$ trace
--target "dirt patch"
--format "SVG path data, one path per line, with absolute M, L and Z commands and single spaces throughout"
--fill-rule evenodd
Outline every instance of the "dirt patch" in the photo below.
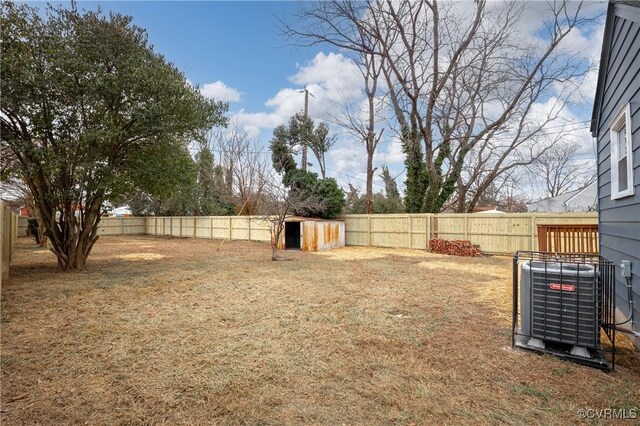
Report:
M 324 253 L 286 253 L 294 262 L 271 262 L 268 244 L 232 241 L 220 246 L 220 241 L 145 237 L 103 237 L 88 262 L 89 272 L 57 273 L 55 258 L 23 239 L 17 249 L 8 283 L 2 287 L 2 424 L 122 424 L 141 423 L 198 424 L 227 423 L 271 424 L 507 423 L 562 424 L 578 422 L 578 409 L 637 408 L 640 400 L 640 360 L 627 341 L 623 342 L 616 373 L 606 373 L 553 358 L 510 349 L 511 265 L 509 257 L 455 258 L 409 250 L 346 248 Z

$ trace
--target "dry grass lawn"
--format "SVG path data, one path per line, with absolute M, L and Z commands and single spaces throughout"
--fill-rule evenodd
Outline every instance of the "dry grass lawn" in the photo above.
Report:
M 300 424 L 458 424 L 462 423 L 571 424 L 578 422 L 578 409 L 640 408 L 640 357 L 624 344 L 616 372 L 608 373 L 549 357 L 510 349 L 511 259 L 503 257 L 459 258 L 408 250 L 347 248 L 321 254 L 287 253 L 294 261 L 272 263 L 268 245 L 250 242 L 226 242 L 218 252 L 220 241 L 172 239 L 153 237 L 104 237 L 89 260 L 90 272 L 58 273 L 54 256 L 22 238 L 15 254 L 11 279 L 2 287 L 1 424 Z

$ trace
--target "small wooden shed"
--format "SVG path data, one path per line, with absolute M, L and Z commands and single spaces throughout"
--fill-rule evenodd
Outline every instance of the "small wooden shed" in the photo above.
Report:
M 343 220 L 330 220 L 313 218 L 297 217 L 290 217 L 285 220 L 285 227 L 277 247 L 282 250 L 324 251 L 345 246 L 345 225 Z

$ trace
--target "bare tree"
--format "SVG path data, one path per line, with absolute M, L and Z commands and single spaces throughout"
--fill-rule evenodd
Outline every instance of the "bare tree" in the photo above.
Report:
M 269 158 L 270 154 L 257 139 L 250 137 L 248 133 L 241 130 L 236 122 L 227 129 L 215 130 L 209 133 L 208 146 L 214 155 L 216 164 L 221 170 L 221 176 L 228 193 L 240 208 L 240 214 L 254 214 L 263 197 L 268 176 L 271 169 Z
M 378 130 L 376 125 L 379 120 L 381 102 L 377 99 L 379 79 L 382 71 L 382 58 L 372 53 L 361 52 L 353 59 L 359 69 L 363 79 L 366 98 L 366 113 L 363 115 L 361 106 L 344 99 L 342 114 L 337 115 L 334 120 L 339 125 L 359 139 L 365 146 L 367 154 L 365 203 L 365 214 L 371 214 L 373 210 L 373 180 L 376 169 L 373 165 L 373 159 L 385 128 Z M 365 35 L 360 35 L 365 43 Z
M 326 179 L 326 162 L 325 155 L 334 145 L 336 141 L 336 136 L 329 136 L 329 127 L 324 123 L 320 123 L 317 127 L 313 128 L 313 122 L 308 118 L 305 120 L 309 120 L 311 125 L 309 127 L 313 129 L 312 134 L 307 139 L 307 145 L 311 150 L 316 158 L 321 172 L 322 179 Z
M 579 147 L 577 143 L 564 143 L 557 144 L 536 159 L 528 168 L 531 177 L 534 182 L 541 182 L 546 196 L 553 197 L 577 189 L 583 188 L 594 182 L 597 178 L 596 165 L 594 161 L 584 161 L 577 158 L 577 152 L 579 152 Z
M 312 197 L 298 195 L 294 193 L 282 184 L 277 176 L 271 175 L 264 176 L 265 183 L 263 200 L 260 206 L 260 213 L 262 220 L 268 223 L 271 235 L 272 261 L 282 260 L 278 255 L 278 248 L 282 241 L 285 224 L 286 219 L 294 214 L 295 211 L 306 210 L 321 210 L 324 208 L 323 201 Z
M 511 169 L 498 177 L 489 187 L 480 192 L 474 186 L 471 190 L 474 194 L 478 192 L 478 202 L 474 208 L 481 206 L 491 206 L 501 211 L 512 213 L 526 212 L 528 199 L 523 194 L 522 190 L 524 178 L 523 174 L 520 169 Z M 456 206 L 459 200 L 454 198 L 451 205 Z
M 569 89 L 557 95 L 559 106 L 540 119 L 532 119 L 534 105 L 551 95 L 558 85 L 564 85 L 574 77 L 582 76 L 592 67 L 584 59 L 560 50 L 561 42 L 574 30 L 596 18 L 586 16 L 582 2 L 560 1 L 548 4 L 547 16 L 537 37 L 526 40 L 521 31 L 527 5 L 523 2 L 508 2 L 498 5 L 481 0 L 466 4 L 448 3 L 442 4 L 436 0 L 416 2 L 348 1 L 321 2 L 300 10 L 296 24 L 283 23 L 285 34 L 304 45 L 327 43 L 358 54 L 373 54 L 381 59 L 389 100 L 404 144 L 414 150 L 420 145 L 425 164 L 424 175 L 418 177 L 419 190 L 410 192 L 420 197 L 421 211 L 438 212 L 458 189 L 458 211 L 471 210 L 478 200 L 477 196 L 513 164 L 529 164 L 546 148 L 534 149 L 549 135 L 545 130 L 557 119 L 564 100 L 571 94 Z M 466 164 L 474 158 L 485 165 L 476 168 L 484 174 L 480 190 L 469 200 L 465 190 L 472 180 L 461 179 Z

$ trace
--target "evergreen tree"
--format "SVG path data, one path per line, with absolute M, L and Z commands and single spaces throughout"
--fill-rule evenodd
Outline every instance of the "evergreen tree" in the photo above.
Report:
M 196 214 L 205 216 L 212 215 L 229 215 L 234 214 L 235 208 L 230 199 L 230 194 L 227 193 L 227 187 L 223 178 L 223 173 L 220 167 L 215 167 L 213 155 L 208 147 L 203 147 L 197 156 L 198 179 L 195 192 L 197 203 Z
M 387 166 L 384 166 L 381 174 L 385 187 L 385 197 L 373 197 L 378 199 L 374 203 L 374 211 L 377 213 L 400 213 L 404 211 L 404 207 L 396 181 L 391 175 Z
M 191 140 L 203 140 L 207 129 L 225 123 L 226 104 L 205 99 L 196 88 L 189 85 L 181 72 L 161 55 L 154 52 L 143 29 L 133 25 L 131 17 L 90 11 L 80 12 L 74 2 L 70 8 L 51 6 L 43 13 L 28 5 L 2 1 L 0 5 L 1 64 L 2 74 L 1 120 L 2 168 L 8 165 L 28 187 L 61 270 L 83 269 L 94 245 L 99 237 L 98 226 L 106 203 L 121 200 L 123 196 L 136 190 L 148 193 L 165 191 L 158 182 L 174 186 L 171 174 L 179 180 L 184 171 L 174 167 L 173 157 L 184 151 Z
M 344 193 L 333 178 L 319 179 L 316 173 L 305 171 L 297 167 L 293 154 L 296 149 L 301 146 L 303 134 L 312 134 L 307 127 L 310 121 L 301 120 L 298 115 L 291 118 L 288 126 L 282 125 L 275 129 L 270 145 L 272 156 L 273 168 L 283 176 L 283 183 L 289 190 L 289 196 L 296 200 L 294 214 L 302 216 L 328 218 L 334 218 L 343 212 L 345 202 Z
M 416 130 L 404 129 L 402 136 L 402 144 L 405 155 L 405 163 L 407 176 L 405 182 L 405 208 L 408 213 L 418 213 L 423 211 L 424 199 L 428 184 L 427 173 L 420 139 L 417 136 Z

